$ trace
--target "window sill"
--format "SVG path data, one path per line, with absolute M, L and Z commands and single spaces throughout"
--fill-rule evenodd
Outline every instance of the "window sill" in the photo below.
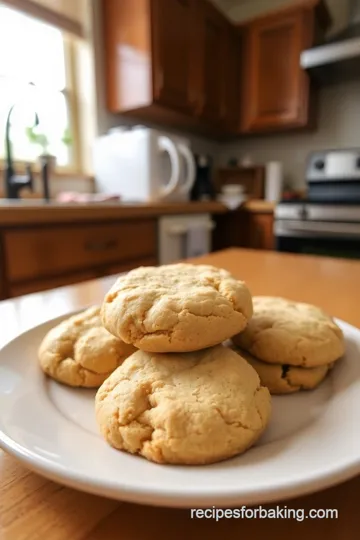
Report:
M 62 192 L 67 192 L 71 191 L 92 193 L 95 192 L 95 181 L 93 176 L 66 169 L 59 169 L 49 174 L 50 197 L 54 199 Z M 21 191 L 20 198 L 27 199 L 31 198 L 42 199 L 43 197 L 43 191 L 40 170 L 34 170 L 33 175 L 34 183 L 33 187 L 34 191 L 30 191 L 29 189 L 24 187 Z M 5 174 L 5 168 L 3 162 L 0 166 L 0 198 L 6 198 L 6 193 L 3 179 Z M 25 174 L 25 168 L 20 165 L 15 165 L 16 174 L 22 175 Z
M 50 174 L 51 180 L 66 178 L 74 178 L 82 180 L 88 180 L 92 182 L 94 181 L 94 177 L 88 174 L 83 173 L 72 169 L 64 168 L 58 168 Z M 16 174 L 23 175 L 26 173 L 25 165 L 21 164 L 14 164 Z M 40 177 L 41 170 L 37 167 L 33 167 L 32 171 L 35 178 Z M 0 165 L 0 173 L 2 177 L 5 172 L 5 167 L 2 162 Z

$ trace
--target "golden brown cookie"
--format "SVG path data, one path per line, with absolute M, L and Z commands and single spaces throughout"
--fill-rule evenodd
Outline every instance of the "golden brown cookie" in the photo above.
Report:
M 232 338 L 234 344 L 249 352 L 258 359 L 268 363 L 283 364 L 306 367 L 313 367 L 331 364 L 343 355 L 345 349 L 342 331 L 329 316 L 320 309 L 308 304 L 290 301 L 283 298 L 258 296 L 253 298 L 254 314 L 245 331 Z
M 96 418 L 102 434 L 108 443 L 116 448 L 135 454 L 139 454 L 154 462 L 178 464 L 204 464 L 223 460 L 241 453 L 253 445 L 268 424 L 271 407 L 271 399 L 268 389 L 261 387 L 258 375 L 250 365 L 229 348 L 219 345 L 212 348 L 191 353 L 173 354 L 161 354 L 138 351 L 131 356 L 103 383 L 96 395 Z
M 299 366 L 284 365 L 267 363 L 259 360 L 249 353 L 241 349 L 234 346 L 234 350 L 252 366 L 258 374 L 262 385 L 268 388 L 271 394 L 287 394 L 296 392 L 302 390 L 310 390 L 319 386 L 333 366 L 333 364 L 319 366 L 311 368 L 306 368 Z
M 197 266 L 189 264 L 175 264 L 157 267 L 141 267 L 119 278 L 105 297 L 102 307 L 102 321 L 107 330 L 127 343 L 131 343 L 140 349 L 153 352 L 183 352 L 197 350 L 218 344 L 239 332 L 245 327 L 252 314 L 252 302 L 250 293 L 245 283 L 237 280 L 227 271 L 210 266 Z
M 39 350 L 39 359 L 41 367 L 45 373 L 54 379 L 69 386 L 84 387 L 99 387 L 108 376 L 131 354 L 136 350 L 133 346 L 127 344 L 116 338 L 103 328 L 100 316 L 100 307 L 92 307 L 79 314 L 66 319 L 48 332 L 41 344 Z

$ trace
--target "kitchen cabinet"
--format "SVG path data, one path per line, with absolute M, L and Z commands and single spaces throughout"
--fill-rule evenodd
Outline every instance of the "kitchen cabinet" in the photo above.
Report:
M 242 43 L 240 33 L 230 25 L 228 25 L 228 30 L 226 34 L 225 45 L 225 54 L 223 60 L 225 72 L 222 81 L 222 97 L 223 103 L 222 126 L 228 134 L 238 134 L 240 130 L 240 115 L 242 95 L 241 94 L 241 81 L 240 77 L 241 69 L 241 57 Z
M 139 118 L 169 122 L 179 119 L 183 122 L 187 118 L 190 124 L 195 105 L 193 78 L 195 71 L 194 62 L 195 14 L 197 0 L 102 0 L 103 30 L 105 50 L 105 66 L 107 105 L 110 112 L 132 115 Z
M 274 249 L 273 217 L 273 213 L 251 213 L 248 217 L 248 234 L 247 247 L 255 249 L 268 250 Z
M 227 35 L 230 26 L 224 16 L 211 4 L 204 0 L 198 0 L 196 8 L 197 15 L 196 24 L 198 31 L 198 38 L 199 42 L 197 48 L 196 62 L 199 78 L 198 101 L 197 113 L 204 119 L 219 126 L 225 115 L 225 96 L 223 92 L 223 83 L 225 76 L 225 70 L 226 64 L 225 60 Z
M 240 57 L 237 38 L 239 31 L 207 0 L 102 0 L 104 27 L 107 104 L 110 111 L 174 126 L 185 127 L 212 135 L 234 131 L 239 124 L 239 82 L 238 78 Z
M 0 274 L 2 278 L 2 297 L 9 297 L 43 290 L 121 272 L 142 265 L 157 264 L 157 221 L 154 217 L 135 220 L 123 220 L 118 222 L 92 223 L 73 225 L 64 224 L 50 225 L 45 228 L 41 226 L 32 226 L 0 229 L 0 238 L 2 254 Z
M 312 125 L 314 119 L 311 98 L 311 88 L 309 76 L 300 66 L 300 55 L 302 51 L 312 46 L 319 31 L 327 26 L 328 16 L 322 2 L 305 2 L 299 7 L 288 8 L 263 16 L 243 25 L 242 117 L 241 128 L 243 133 L 274 131 L 307 127 Z
M 199 0 L 197 4 L 197 18 L 198 38 L 199 42 L 197 48 L 197 72 L 200 82 L 198 93 L 199 98 L 197 114 L 210 124 L 218 127 L 220 132 L 235 133 L 239 131 L 240 109 L 240 74 L 241 56 L 240 33 L 213 5 L 206 1 Z
M 216 217 L 216 227 L 213 234 L 213 241 L 214 251 L 235 247 L 241 247 L 259 250 L 273 250 L 275 247 L 273 228 L 274 218 L 273 211 L 252 211 L 245 208 L 230 212 L 224 215 L 220 215 Z
M 208 0 L 101 0 L 105 54 L 105 70 L 107 106 L 110 111 L 136 118 L 143 122 L 149 122 L 201 132 L 209 136 L 221 137 L 228 135 L 283 131 L 308 127 L 314 124 L 314 109 L 313 90 L 308 75 L 300 66 L 300 55 L 303 50 L 312 46 L 326 28 L 330 19 L 323 0 L 304 0 L 300 5 L 288 7 L 235 26 Z
M 152 0 L 151 5 L 152 10 L 151 14 L 153 39 L 152 50 L 154 100 L 163 105 L 171 107 L 190 114 L 194 106 L 194 97 L 191 76 L 192 60 L 194 52 L 193 41 L 194 33 L 193 29 L 194 7 L 194 0 Z

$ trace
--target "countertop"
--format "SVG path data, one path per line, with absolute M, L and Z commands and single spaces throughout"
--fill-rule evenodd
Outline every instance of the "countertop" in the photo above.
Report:
M 41 200 L 29 199 L 13 202 L 3 199 L 0 203 L 0 226 L 17 226 L 31 224 L 69 223 L 87 221 L 115 220 L 154 217 L 164 215 L 207 213 L 214 214 L 224 214 L 230 211 L 221 203 L 216 201 L 202 202 L 167 203 L 155 203 L 133 204 L 117 202 L 95 203 L 90 204 L 45 202 Z M 266 201 L 252 200 L 243 204 L 239 210 L 243 210 L 255 212 L 273 212 L 274 204 Z
M 217 523 L 212 520 L 190 520 L 190 511 L 182 510 L 146 507 L 116 502 L 63 487 L 29 471 L 15 460 L 0 450 L 0 537 L 4 540 L 35 540 L 42 538 L 49 540 L 112 540 L 117 537 L 126 540 L 210 539 L 273 538 L 296 540 L 322 538 L 329 540 L 357 540 L 360 523 L 358 504 L 360 492 L 360 476 L 340 485 L 315 494 L 285 502 L 287 508 L 305 508 L 338 509 L 338 520 L 305 520 L 301 523 L 294 520 L 223 520 Z M 193 262 L 213 264 L 225 268 L 247 282 L 253 294 L 283 295 L 293 299 L 317 304 L 333 315 L 360 327 L 360 289 L 358 285 L 360 262 L 249 250 L 231 249 L 200 258 Z M 0 345 L 22 332 L 46 320 L 100 301 L 114 280 L 114 276 L 103 279 L 0 302 Z

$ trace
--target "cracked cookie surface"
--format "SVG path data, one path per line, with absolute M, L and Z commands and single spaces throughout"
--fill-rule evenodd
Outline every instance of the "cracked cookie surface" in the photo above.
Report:
M 63 321 L 47 333 L 40 346 L 38 355 L 41 368 L 46 374 L 59 382 L 70 386 L 83 387 L 93 387 L 98 388 L 103 382 L 122 362 L 126 358 L 136 350 L 133 346 L 126 344 L 109 333 L 102 325 L 100 315 L 100 307 L 94 306 L 82 312 Z
M 161 354 L 138 351 L 131 356 L 103 383 L 96 395 L 96 418 L 102 434 L 108 443 L 118 449 L 141 455 L 149 460 L 160 463 L 185 464 L 203 464 L 216 462 L 240 454 L 253 445 L 268 424 L 271 407 L 271 399 L 268 389 L 261 386 L 258 375 L 250 365 L 231 349 L 218 344 L 218 346 L 197 352 L 177 354 Z
M 156 267 L 141 267 L 119 278 L 105 297 L 102 307 L 102 321 L 107 330 L 127 343 L 131 343 L 140 349 L 152 352 L 183 352 L 197 350 L 215 345 L 229 338 L 244 329 L 252 313 L 252 302 L 251 295 L 245 283 L 237 280 L 227 271 L 210 266 L 185 264 L 179 264 Z
M 233 345 L 233 349 L 255 369 L 260 378 L 261 384 L 268 388 L 271 394 L 287 394 L 296 392 L 302 390 L 310 390 L 316 388 L 325 378 L 328 373 L 332 368 L 334 364 L 327 364 L 311 368 L 296 366 L 292 366 L 284 364 L 271 364 L 259 360 L 249 353 Z
M 292 365 L 306 367 L 314 367 L 333 363 L 343 355 L 345 350 L 342 331 L 328 315 L 319 308 L 308 304 L 290 301 L 283 298 L 258 296 L 253 298 L 254 314 L 245 330 L 232 338 L 233 343 L 253 355 L 258 359 L 268 363 Z

